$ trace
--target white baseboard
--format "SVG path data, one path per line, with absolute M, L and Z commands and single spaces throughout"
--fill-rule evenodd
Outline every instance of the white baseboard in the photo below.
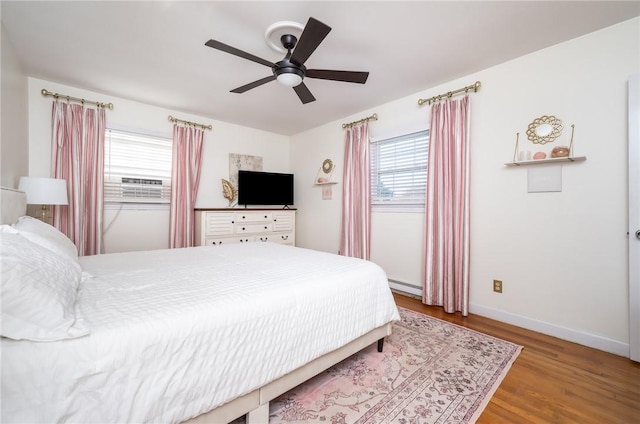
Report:
M 630 352 L 630 348 L 629 344 L 610 339 L 600 336 L 573 329 L 560 326 L 511 313 L 478 305 L 470 304 L 470 312 L 475 314 L 541 333 L 586 346 L 628 358 Z

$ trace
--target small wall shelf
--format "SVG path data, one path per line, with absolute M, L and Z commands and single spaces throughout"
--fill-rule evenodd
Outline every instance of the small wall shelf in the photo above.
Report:
M 329 181 L 329 182 L 314 183 L 315 186 L 328 185 L 334 185 L 338 183 L 336 182 Z
M 578 162 L 586 160 L 586 156 L 573 156 L 569 157 L 551 158 L 533 160 L 520 161 L 508 162 L 504 164 L 509 167 L 518 166 L 522 166 L 542 164 L 548 164 L 566 162 Z

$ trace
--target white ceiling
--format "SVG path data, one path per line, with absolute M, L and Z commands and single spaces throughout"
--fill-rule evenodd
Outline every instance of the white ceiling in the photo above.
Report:
M 357 113 L 526 54 L 640 15 L 640 1 L 469 1 L 416 1 L 260 2 L 110 1 L 35 2 L 2 0 L 0 12 L 2 22 L 27 75 L 34 77 L 271 132 L 290 135 Z M 370 71 L 369 80 L 363 85 L 306 78 L 305 83 L 318 100 L 303 106 L 292 89 L 271 82 L 242 94 L 229 93 L 231 89 L 270 75 L 268 67 L 204 46 L 206 40 L 215 39 L 273 62 L 284 57 L 267 46 L 263 34 L 271 24 L 280 21 L 295 21 L 304 25 L 311 16 L 334 28 L 305 64 L 307 68 Z

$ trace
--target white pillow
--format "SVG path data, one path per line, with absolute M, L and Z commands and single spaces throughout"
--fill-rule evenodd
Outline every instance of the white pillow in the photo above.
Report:
M 74 243 L 64 234 L 54 227 L 38 219 L 28 216 L 21 216 L 13 226 L 22 235 L 29 240 L 59 254 L 66 255 L 75 260 L 78 258 L 78 251 Z
M 73 338 L 85 335 L 90 332 L 76 311 L 76 302 L 81 276 L 80 264 L 65 255 L 60 255 L 28 240 L 20 234 L 0 231 L 0 265 L 2 270 L 1 281 L 1 315 L 0 332 L 2 336 L 17 340 L 52 341 Z
M 7 224 L 3 224 L 1 225 L 0 226 L 0 233 L 9 233 L 18 234 L 18 230 L 17 230 L 12 226 Z

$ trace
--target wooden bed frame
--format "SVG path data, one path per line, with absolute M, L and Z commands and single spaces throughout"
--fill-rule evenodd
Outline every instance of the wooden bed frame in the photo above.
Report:
M 388 323 L 375 329 L 339 348 L 320 357 L 266 385 L 216 408 L 206 413 L 185 422 L 190 424 L 213 423 L 217 424 L 229 422 L 246 414 L 247 418 L 247 424 L 267 424 L 269 420 L 269 402 L 284 393 L 332 366 L 378 341 L 378 352 L 382 351 L 384 337 L 390 335 L 392 331 L 392 324 Z M 0 206 L 0 224 L 13 224 L 18 218 L 26 214 L 26 193 L 17 190 L 1 187 Z
M 269 402 L 284 393 L 361 350 L 378 341 L 378 351 L 382 352 L 382 341 L 384 337 L 390 335 L 392 330 L 392 324 L 389 323 L 375 329 L 344 346 L 314 360 L 284 376 L 248 394 L 238 398 L 211 411 L 187 421 L 190 424 L 213 423 L 217 424 L 229 422 L 246 414 L 247 424 L 267 424 L 269 420 Z

